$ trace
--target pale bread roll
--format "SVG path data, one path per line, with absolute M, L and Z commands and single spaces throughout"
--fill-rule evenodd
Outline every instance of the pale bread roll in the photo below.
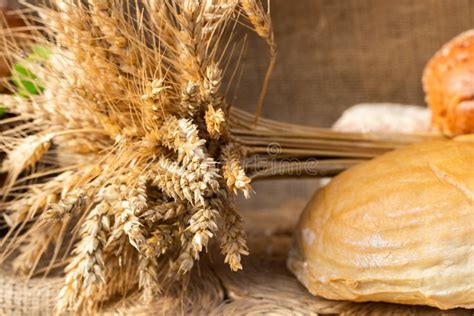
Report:
M 304 210 L 297 228 L 294 247 L 288 259 L 288 267 L 312 294 L 335 300 L 370 301 L 382 301 L 409 304 L 422 304 L 447 309 L 458 307 L 474 308 L 474 141 L 433 141 L 405 147 L 356 166 L 335 177 L 331 183 L 316 194 Z
M 337 131 L 350 132 L 375 133 L 379 132 L 386 133 L 427 133 L 432 131 L 431 124 L 431 114 L 429 108 L 413 105 L 408 105 L 392 103 L 363 103 L 352 106 L 344 111 L 342 115 L 334 124 L 332 128 Z

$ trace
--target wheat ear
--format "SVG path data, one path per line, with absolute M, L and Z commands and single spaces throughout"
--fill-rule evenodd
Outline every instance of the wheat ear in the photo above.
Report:
M 52 140 L 55 135 L 54 133 L 50 133 L 43 135 L 35 135 L 29 136 L 23 139 L 20 144 L 11 151 L 7 153 L 7 158 L 3 161 L 2 170 L 4 172 L 8 172 L 7 178 L 5 181 L 7 190 L 12 186 L 22 171 L 30 167 L 34 166 L 49 149 L 52 144 Z
M 89 299 L 99 292 L 101 283 L 105 283 L 105 278 L 104 273 L 105 265 L 103 257 L 103 251 L 106 240 L 106 234 L 110 227 L 109 217 L 110 205 L 103 201 L 97 204 L 90 212 L 81 227 L 80 231 L 81 239 L 76 246 L 73 252 L 74 256 L 71 262 L 66 268 L 65 284 L 59 294 L 59 298 L 57 308 L 59 313 L 69 310 L 86 310 L 90 312 L 94 306 L 90 306 L 94 301 Z
M 251 179 L 246 175 L 245 171 L 240 162 L 241 157 L 240 156 L 239 149 L 232 145 L 229 145 L 224 148 L 222 152 L 223 167 L 222 168 L 224 178 L 228 189 L 236 194 L 240 191 L 244 194 L 245 198 L 249 198 L 252 191 L 251 183 Z
M 242 269 L 241 258 L 242 255 L 249 255 L 248 248 L 246 242 L 246 236 L 243 227 L 242 217 L 230 206 L 229 206 L 224 212 L 224 226 L 222 230 L 221 251 L 225 257 L 225 263 L 228 263 L 232 271 L 236 271 Z

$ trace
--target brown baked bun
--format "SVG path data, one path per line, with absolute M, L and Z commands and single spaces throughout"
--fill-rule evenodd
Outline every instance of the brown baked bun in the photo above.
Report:
M 368 301 L 381 301 L 397 303 L 430 305 L 443 309 L 449 309 L 457 307 L 474 308 L 474 141 L 434 141 L 412 145 L 383 155 L 373 160 L 356 166 L 335 177 L 327 186 L 316 193 L 303 212 L 295 234 L 295 244 L 288 258 L 288 267 L 312 294 L 335 300 Z
M 425 68 L 423 76 L 423 85 L 426 96 L 426 101 L 430 106 L 432 113 L 432 121 L 433 125 L 445 134 L 456 135 L 470 133 L 474 132 L 474 29 L 461 34 L 443 46 L 431 59 Z

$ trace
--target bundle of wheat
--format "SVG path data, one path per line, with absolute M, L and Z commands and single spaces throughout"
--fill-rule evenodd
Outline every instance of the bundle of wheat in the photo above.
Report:
M 221 90 L 222 79 L 233 51 L 232 35 L 240 23 L 254 30 L 274 47 L 269 15 L 258 1 L 169 0 L 165 1 L 76 0 L 57 0 L 52 3 L 39 6 L 27 5 L 36 16 L 23 33 L 21 42 L 16 41 L 24 29 L 2 29 L 2 54 L 12 62 L 20 61 L 30 76 L 21 79 L 23 87 L 32 86 L 37 93 L 0 96 L 0 103 L 17 116 L 2 119 L 2 125 L 17 123 L 1 134 L 0 147 L 7 155 L 2 167 L 7 176 L 3 190 L 2 214 L 11 230 L 2 242 L 3 258 L 16 254 L 14 265 L 17 270 L 30 275 L 34 274 L 42 257 L 48 256 L 49 265 L 45 271 L 67 262 L 64 287 L 59 295 L 57 310 L 91 311 L 117 293 L 126 293 L 138 286 L 147 302 L 157 293 L 186 274 L 219 231 L 222 253 L 233 271 L 241 268 L 240 257 L 248 254 L 240 217 L 234 207 L 235 193 L 241 192 L 248 198 L 251 192 L 250 180 L 240 164 L 240 153 L 230 142 L 227 120 L 228 105 Z M 47 51 L 47 56 L 25 57 L 25 53 L 39 48 Z

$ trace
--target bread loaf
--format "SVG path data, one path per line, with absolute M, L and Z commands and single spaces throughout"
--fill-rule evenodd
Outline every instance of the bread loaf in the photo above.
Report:
M 288 260 L 288 267 L 312 294 L 335 300 L 370 301 L 383 301 L 396 303 L 429 305 L 444 309 L 459 307 L 474 308 L 474 141 L 466 136 L 463 141 L 434 141 L 407 146 L 356 166 L 337 176 L 324 188 L 317 192 L 305 209 L 300 219 L 295 236 L 295 243 Z
M 441 48 L 428 63 L 423 74 L 423 85 L 426 96 L 426 100 L 432 111 L 432 124 L 446 134 L 456 135 L 474 132 L 474 29 L 456 37 Z

